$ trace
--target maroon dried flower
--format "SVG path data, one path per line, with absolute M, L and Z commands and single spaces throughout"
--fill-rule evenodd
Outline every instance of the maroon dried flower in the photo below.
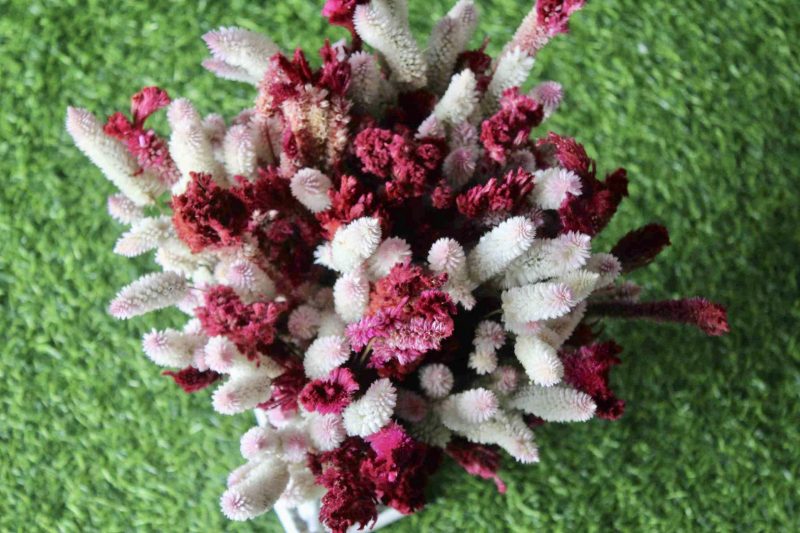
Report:
M 167 375 L 171 377 L 177 385 L 183 389 L 187 393 L 191 393 L 196 392 L 205 388 L 212 384 L 216 381 L 221 378 L 221 375 L 211 370 L 201 371 L 194 367 L 190 366 L 176 372 L 167 370 L 161 373 Z
M 622 272 L 626 273 L 642 267 L 648 264 L 667 246 L 671 245 L 667 228 L 658 224 L 649 224 L 641 228 L 629 232 L 619 240 L 610 253 L 618 259 L 622 266 Z
M 497 450 L 491 447 L 470 442 L 462 438 L 454 438 L 447 445 L 446 450 L 447 454 L 451 457 L 463 468 L 470 474 L 485 479 L 493 479 L 499 493 L 505 494 L 507 487 L 497 473 L 500 467 L 501 457 Z
M 191 173 L 192 178 L 185 193 L 172 198 L 173 222 L 178 235 L 195 254 L 207 247 L 218 246 L 231 246 L 241 242 L 241 236 L 246 229 L 249 216 L 245 203 L 231 191 L 220 188 L 209 174 Z
M 589 310 L 594 314 L 600 316 L 627 318 L 640 318 L 652 320 L 658 322 L 674 322 L 694 325 L 710 336 L 719 336 L 729 332 L 727 313 L 724 306 L 699 297 L 685 299 L 648 302 L 629 302 L 617 301 L 592 303 Z
M 564 381 L 591 396 L 597 405 L 596 415 L 600 417 L 611 420 L 616 420 L 621 416 L 624 410 L 625 402 L 616 397 L 608 384 L 610 368 L 615 365 L 620 364 L 621 360 L 617 356 L 623 349 L 613 341 L 581 347 L 578 350 L 564 354 L 562 359 L 564 366 Z
M 533 99 L 525 95 L 520 94 L 518 86 L 504 90 L 500 103 L 501 108 L 495 115 L 484 121 L 481 127 L 480 139 L 490 158 L 500 164 L 504 164 L 511 150 L 522 147 L 528 140 L 531 130 L 543 120 L 543 108 Z
M 353 395 L 359 388 L 350 370 L 345 368 L 336 368 L 324 379 L 314 380 L 305 385 L 300 394 L 299 401 L 308 411 L 316 411 L 323 414 L 333 413 L 340 414 L 352 399 Z

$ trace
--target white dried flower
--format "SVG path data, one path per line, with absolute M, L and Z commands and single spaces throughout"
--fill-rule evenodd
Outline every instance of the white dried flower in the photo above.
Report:
M 514 407 L 531 414 L 552 422 L 575 422 L 588 420 L 594 416 L 596 405 L 590 396 L 582 392 L 564 386 L 544 387 L 529 384 L 515 395 L 510 404 Z
M 223 168 L 215 159 L 213 145 L 202 123 L 200 115 L 188 100 L 182 98 L 172 101 L 167 111 L 167 117 L 172 131 L 168 147 L 177 167 L 181 173 L 181 178 L 173 185 L 172 194 L 182 194 L 186 189 L 191 178 L 190 173 L 209 173 L 218 183 L 223 184 L 227 182 Z
M 347 435 L 345 431 L 341 416 L 333 413 L 327 414 L 309 413 L 307 418 L 309 435 L 314 446 L 320 451 L 329 451 L 338 447 L 345 439 Z
M 360 51 L 352 54 L 348 59 L 351 69 L 351 81 L 348 90 L 348 95 L 353 101 L 357 109 L 363 112 L 368 112 L 376 115 L 380 107 L 382 80 L 380 70 L 374 56 L 366 52 Z
M 446 124 L 453 125 L 466 121 L 473 113 L 478 103 L 479 94 L 477 90 L 477 81 L 473 72 L 466 68 L 461 72 L 453 75 L 446 91 L 433 110 L 433 115 L 439 121 Z
M 162 272 L 144 275 L 121 290 L 110 304 L 108 310 L 111 315 L 120 319 L 128 319 L 148 312 L 177 304 L 188 291 L 188 286 L 184 277 L 172 272 Z
M 622 272 L 622 266 L 619 260 L 614 255 L 606 253 L 591 254 L 585 265 L 586 270 L 593 272 L 599 275 L 596 285 L 597 288 L 602 288 L 611 285 Z
M 225 134 L 223 144 L 223 149 L 225 168 L 228 174 L 232 176 L 239 175 L 252 179 L 256 176 L 257 158 L 255 143 L 256 132 L 249 125 L 243 124 L 232 125 Z
M 334 304 L 336 311 L 343 321 L 350 324 L 360 319 L 366 311 L 369 301 L 369 281 L 365 273 L 360 268 L 342 275 L 336 282 L 334 286 Z
M 310 340 L 316 335 L 320 324 L 320 314 L 318 310 L 309 305 L 303 304 L 294 309 L 289 316 L 288 323 L 289 332 L 295 337 L 302 340 Z
M 220 500 L 221 510 L 226 517 L 232 520 L 241 521 L 252 519 L 270 510 L 286 487 L 289 480 L 289 474 L 285 463 L 276 459 L 268 458 L 254 464 L 248 468 L 238 481 L 224 492 Z
M 510 320 L 521 322 L 526 322 L 542 320 L 559 317 L 565 314 L 578 302 L 572 290 L 567 284 L 558 282 L 543 282 L 530 285 L 512 288 L 501 293 L 502 306 L 505 316 Z
M 261 426 L 255 426 L 242 435 L 240 442 L 240 451 L 243 457 L 248 460 L 253 460 L 259 457 L 277 454 L 280 446 L 280 441 L 278 433 L 274 430 L 270 428 Z
M 476 347 L 475 351 L 470 354 L 468 364 L 469 368 L 473 369 L 477 374 L 482 375 L 488 374 L 492 372 L 497 368 L 498 360 L 496 352 L 486 346 Z
M 130 201 L 139 206 L 150 204 L 164 189 L 158 180 L 146 173 L 142 174 L 139 165 L 122 142 L 105 134 L 102 127 L 93 114 L 84 109 L 69 107 L 67 111 L 66 128 L 72 137 L 76 145 Z
M 251 77 L 259 81 L 263 78 L 264 74 L 268 68 L 271 57 L 280 51 L 278 46 L 265 36 L 245 29 L 234 27 L 222 27 L 217 30 L 206 33 L 203 38 L 214 58 L 232 67 L 241 69 Z
M 233 415 L 253 409 L 259 404 L 267 401 L 271 396 L 271 380 L 266 371 L 259 371 L 242 374 L 237 374 L 232 376 L 223 384 L 216 389 L 212 398 L 212 405 L 216 412 L 227 415 Z
M 506 332 L 500 324 L 494 321 L 488 320 L 483 320 L 476 326 L 473 344 L 477 347 L 485 346 L 493 351 L 501 348 L 505 342 L 506 338 Z
M 194 357 L 195 342 L 202 340 L 199 336 L 194 336 L 170 328 L 163 330 L 153 330 L 143 336 L 142 344 L 143 350 L 149 359 L 161 366 L 182 368 L 191 364 Z
M 515 345 L 515 355 L 524 368 L 527 375 L 534 383 L 544 386 L 552 386 L 561 381 L 564 373 L 563 364 L 556 351 L 550 344 L 534 336 L 518 336 Z
M 422 366 L 419 371 L 420 385 L 425 394 L 434 399 L 438 399 L 443 398 L 449 394 L 454 384 L 454 377 L 450 369 L 445 365 L 438 363 Z
M 339 272 L 350 272 L 358 267 L 376 251 L 381 241 L 381 231 L 379 219 L 371 217 L 362 217 L 338 229 L 333 239 L 331 252 L 333 264 Z
M 468 256 L 469 271 L 474 281 L 481 283 L 501 272 L 514 260 L 525 252 L 533 242 L 535 235 L 535 228 L 532 222 L 525 217 L 520 217 L 509 218 L 482 236 L 476 246 Z
M 572 171 L 559 167 L 554 167 L 547 169 L 534 172 L 534 187 L 530 197 L 530 201 L 544 209 L 559 209 L 569 195 L 574 196 L 580 196 L 582 192 L 582 184 L 579 176 Z
M 167 216 L 160 217 L 146 217 L 133 222 L 131 228 L 119 238 L 114 247 L 114 253 L 127 257 L 132 257 L 137 256 L 157 248 L 174 234 L 171 218 Z
M 353 19 L 356 32 L 368 44 L 382 53 L 391 70 L 393 80 L 410 89 L 423 88 L 427 84 L 425 62 L 409 27 L 406 0 L 373 0 L 368 4 L 357 5 Z
M 387 275 L 396 264 L 403 263 L 410 260 L 412 255 L 410 245 L 405 240 L 395 237 L 391 237 L 384 240 L 367 262 L 367 268 L 372 279 L 380 279 Z
M 344 427 L 348 435 L 364 437 L 374 434 L 390 422 L 395 407 L 397 398 L 397 392 L 389 379 L 383 378 L 372 383 L 362 398 L 351 403 L 343 412 Z
M 312 379 L 323 379 L 334 369 L 340 366 L 346 362 L 350 355 L 351 350 L 347 339 L 341 336 L 327 336 L 316 339 L 308 348 L 305 354 L 303 363 L 306 376 Z
M 459 0 L 443 18 L 438 21 L 431 33 L 425 53 L 425 58 L 427 66 L 428 86 L 436 94 L 441 93 L 447 85 L 449 77 L 454 68 L 458 54 L 464 50 L 473 34 L 477 24 L 478 16 L 477 10 L 472 0 Z
M 498 61 L 491 81 L 488 86 L 483 100 L 484 110 L 490 113 L 495 111 L 499 106 L 500 99 L 504 91 L 509 88 L 521 86 L 527 79 L 534 64 L 534 59 L 520 48 L 515 48 L 502 55 Z
M 290 188 L 293 196 L 313 213 L 317 213 L 325 210 L 329 208 L 331 203 L 328 192 L 332 185 L 331 179 L 318 170 L 313 168 L 303 168 L 296 172 L 292 178 L 290 184 Z
M 108 197 L 107 204 L 107 209 L 110 216 L 115 220 L 123 224 L 132 224 L 141 219 L 144 215 L 143 209 L 121 193 L 117 193 Z
M 538 102 L 543 108 L 544 114 L 544 118 L 551 116 L 558 108 L 563 98 L 563 90 L 561 84 L 554 81 L 546 81 L 539 84 L 529 92 L 529 96 Z

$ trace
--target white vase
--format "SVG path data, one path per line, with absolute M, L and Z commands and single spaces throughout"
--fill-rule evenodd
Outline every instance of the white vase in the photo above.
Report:
M 321 533 L 329 530 L 319 521 L 320 499 L 307 501 L 295 507 L 288 507 L 279 503 L 273 507 L 286 533 Z M 375 531 L 406 516 L 391 507 L 379 506 L 378 519 L 372 527 L 359 530 L 357 526 L 352 527 L 347 531 L 352 532 L 363 531 L 361 532 Z M 266 412 L 260 409 L 254 409 L 255 416 L 259 425 L 264 426 L 268 424 Z

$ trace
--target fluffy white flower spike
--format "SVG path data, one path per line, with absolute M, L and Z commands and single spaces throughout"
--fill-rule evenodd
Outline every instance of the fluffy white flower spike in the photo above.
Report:
M 243 457 L 248 460 L 252 460 L 270 455 L 274 455 L 278 453 L 280 446 L 280 438 L 278 433 L 274 430 L 268 427 L 260 426 L 255 426 L 242 435 L 240 442 L 240 451 Z
M 155 310 L 175 305 L 183 298 L 188 290 L 188 286 L 184 277 L 172 272 L 159 272 L 145 275 L 122 289 L 110 304 L 108 309 L 110 314 L 116 318 L 127 319 Z
M 549 169 L 537 171 L 535 173 L 535 185 L 530 197 L 532 202 L 545 209 L 558 209 L 568 196 L 580 196 L 582 192 L 582 184 L 579 176 L 573 172 L 560 167 L 554 167 Z
M 427 66 L 428 86 L 434 93 L 439 94 L 444 91 L 448 83 L 450 74 L 453 70 L 458 54 L 464 51 L 477 26 L 478 12 L 473 0 L 459 0 L 443 18 L 438 21 L 432 31 L 424 54 Z
M 395 81 L 412 89 L 421 88 L 427 84 L 425 62 L 409 27 L 406 0 L 373 0 L 368 4 L 357 5 L 354 16 L 354 25 L 357 32 L 364 41 L 382 53 L 390 67 Z
M 520 390 L 511 401 L 512 406 L 551 422 L 578 422 L 588 420 L 594 416 L 596 405 L 590 396 L 582 392 L 562 386 L 546 387 L 531 385 Z
M 329 451 L 338 447 L 347 437 L 341 416 L 334 414 L 324 414 L 312 413 L 308 415 L 308 423 L 309 435 L 314 446 L 321 451 Z
M 336 282 L 334 286 L 334 303 L 336 312 L 344 322 L 351 323 L 360 319 L 366 311 L 369 300 L 369 281 L 364 271 L 360 269 L 356 269 L 341 276 Z
M 451 370 L 447 366 L 437 363 L 424 366 L 420 370 L 420 385 L 426 395 L 434 399 L 441 399 L 448 395 L 454 384 L 454 377 Z
M 115 220 L 123 224 L 129 225 L 141 219 L 144 215 L 143 209 L 121 193 L 117 193 L 108 197 L 107 204 L 107 209 L 110 216 Z
M 459 417 L 468 423 L 473 424 L 479 424 L 487 421 L 493 417 L 498 411 L 499 403 L 497 397 L 489 390 L 482 388 L 476 388 L 460 393 L 451 396 L 447 398 L 446 402 L 453 405 L 445 409 L 452 408 Z
M 371 277 L 376 280 L 388 275 L 392 268 L 399 263 L 404 263 L 410 260 L 412 254 L 410 245 L 405 240 L 395 237 L 390 237 L 382 242 L 376 251 L 369 259 L 367 263 L 368 270 Z
M 360 51 L 352 54 L 348 59 L 351 69 L 351 81 L 348 93 L 358 110 L 376 113 L 380 108 L 382 81 L 381 74 L 375 56 L 366 52 Z
M 555 349 L 547 343 L 534 336 L 518 336 L 515 345 L 515 354 L 530 379 L 538 385 L 547 386 L 554 385 L 561 381 L 564 373 L 564 367 Z
M 157 180 L 146 174 L 142 176 L 138 164 L 122 142 L 105 134 L 102 127 L 93 114 L 84 109 L 69 107 L 67 111 L 66 128 L 72 137 L 76 145 L 130 201 L 139 206 L 151 204 L 156 196 L 162 192 L 163 188 Z
M 527 322 L 555 318 L 565 314 L 578 302 L 571 288 L 566 283 L 552 282 L 545 282 L 509 289 L 501 294 L 503 310 L 507 318 L 519 322 Z
M 494 74 L 485 94 L 483 101 L 484 108 L 488 111 L 495 111 L 499 106 L 500 97 L 506 89 L 522 85 L 527 79 L 534 64 L 534 59 L 518 47 L 501 56 L 495 69 Z
M 478 102 L 477 81 L 474 74 L 471 70 L 467 69 L 454 75 L 446 91 L 435 107 L 433 113 L 437 120 L 443 123 L 454 125 L 462 122 L 468 119 L 473 113 Z
M 328 192 L 332 185 L 331 180 L 319 170 L 311 168 L 304 168 L 296 172 L 292 178 L 290 187 L 293 196 L 297 199 L 313 213 L 317 213 L 323 211 L 328 208 L 331 204 Z
M 348 435 L 365 437 L 375 433 L 388 424 L 394 411 L 397 399 L 397 392 L 389 379 L 383 378 L 372 383 L 362 398 L 355 401 L 348 406 L 343 413 L 344 427 Z
M 243 124 L 238 124 L 231 127 L 225 134 L 223 144 L 223 148 L 225 168 L 228 174 L 232 176 L 239 175 L 253 179 L 255 175 L 257 163 L 256 142 L 255 138 L 257 134 L 249 125 Z
M 381 241 L 381 231 L 379 219 L 368 217 L 362 217 L 338 229 L 332 242 L 331 256 L 333 264 L 339 272 L 350 272 L 358 267 L 376 251 Z
M 477 245 L 468 256 L 469 269 L 472 279 L 477 282 L 481 283 L 502 272 L 515 259 L 527 251 L 533 242 L 535 235 L 535 228 L 532 222 L 525 217 L 511 217 L 481 237 Z
M 187 334 L 173 329 L 153 330 L 143 336 L 142 345 L 145 353 L 152 361 L 161 366 L 183 368 L 192 363 L 196 346 L 202 339 L 201 337 Z
M 114 248 L 114 252 L 122 256 L 131 257 L 137 256 L 157 248 L 174 234 L 171 218 L 166 216 L 156 217 L 146 217 L 133 222 L 131 228 L 119 238 Z
M 324 378 L 334 369 L 342 365 L 349 358 L 351 350 L 348 342 L 344 337 L 338 336 L 327 336 L 318 338 L 310 345 L 306 351 L 303 363 L 306 375 L 312 379 L 320 379 Z
M 232 376 L 223 384 L 216 389 L 212 398 L 212 403 L 214 410 L 221 414 L 230 415 L 244 412 L 253 409 L 259 404 L 267 401 L 271 396 L 271 379 L 266 371 L 261 370 L 243 374 L 237 374 Z
M 279 52 L 279 47 L 269 39 L 261 34 L 240 28 L 232 27 L 228 28 L 222 27 L 217 30 L 206 33 L 203 37 L 214 59 L 221 62 L 248 75 L 252 79 L 260 81 L 268 68 L 270 59 L 275 53 Z
M 167 115 L 172 131 L 169 143 L 170 152 L 182 176 L 174 186 L 172 190 L 173 194 L 180 194 L 184 192 L 191 178 L 190 172 L 211 174 L 215 180 L 222 184 L 226 183 L 225 174 L 221 164 L 215 159 L 212 142 L 203 126 L 200 115 L 187 99 L 176 99 L 169 106 Z
M 249 467 L 237 482 L 224 492 L 220 500 L 221 511 L 231 520 L 241 521 L 251 519 L 264 513 L 271 509 L 286 487 L 289 480 L 289 474 L 286 464 L 277 459 L 268 458 L 258 462 Z

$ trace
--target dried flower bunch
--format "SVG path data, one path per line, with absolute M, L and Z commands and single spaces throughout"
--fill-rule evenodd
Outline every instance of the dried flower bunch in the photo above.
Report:
M 468 47 L 478 20 L 473 0 L 460 0 L 435 26 L 425 48 L 410 33 L 405 0 L 328 0 L 322 12 L 333 24 L 347 27 L 353 38 L 321 47 L 321 68 L 313 69 L 300 49 L 287 57 L 267 37 L 239 28 L 222 28 L 204 35 L 212 56 L 202 64 L 219 76 L 256 85 L 255 105 L 227 121 L 217 114 L 202 115 L 185 99 L 170 100 L 165 91 L 149 86 L 133 96 L 131 114 L 113 113 L 103 125 L 88 110 L 69 108 L 66 125 L 76 144 L 121 191 L 108 199 L 110 216 L 129 227 L 116 243 L 115 252 L 130 257 L 153 251 L 163 271 L 146 275 L 121 290 L 108 309 L 120 320 L 174 305 L 191 317 L 183 329 L 154 330 L 143 337 L 143 351 L 188 393 L 213 386 L 213 409 L 227 415 L 265 409 L 270 424 L 252 428 L 240 438 L 245 464 L 232 472 L 221 500 L 222 513 L 234 520 L 252 519 L 279 502 L 290 505 L 322 497 L 321 520 L 335 532 L 374 521 L 379 503 L 409 514 L 424 506 L 424 486 L 445 455 L 506 491 L 498 473 L 502 451 L 523 464 L 539 460 L 532 428 L 545 424 L 619 418 L 625 405 L 609 387 L 609 372 L 622 349 L 614 342 L 597 340 L 598 320 L 608 316 L 689 323 L 714 336 L 728 331 L 725 309 L 702 298 L 639 303 L 640 287 L 619 277 L 650 262 L 670 242 L 665 228 L 654 223 L 627 233 L 609 252 L 592 251 L 592 240 L 609 222 L 628 189 L 625 169 L 616 169 L 600 180 L 594 162 L 576 140 L 550 132 L 532 140 L 531 133 L 557 109 L 563 96 L 560 84 L 547 80 L 526 93 L 519 88 L 528 77 L 538 50 L 560 32 L 584 0 L 538 0 L 498 58 Z M 148 116 L 165 106 L 171 130 L 168 140 L 145 126 Z

